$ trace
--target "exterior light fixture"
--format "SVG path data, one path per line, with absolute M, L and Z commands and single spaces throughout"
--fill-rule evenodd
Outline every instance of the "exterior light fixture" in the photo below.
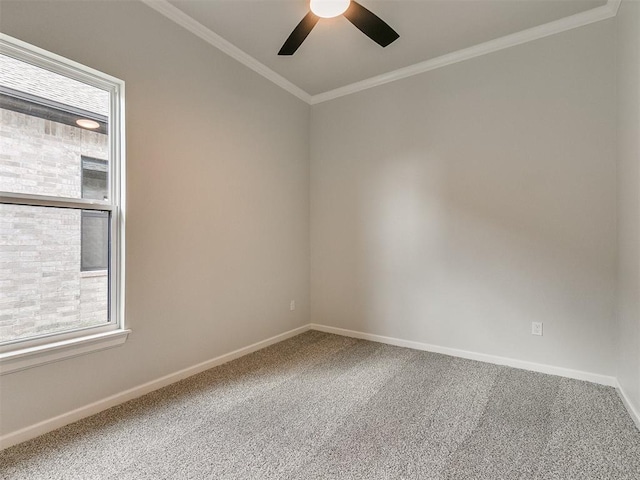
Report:
M 316 15 L 323 18 L 330 18 L 338 16 L 344 13 L 350 5 L 350 0 L 310 0 L 310 10 Z
M 97 129 L 100 127 L 99 123 L 93 120 L 87 119 L 79 119 L 75 121 L 77 125 L 83 128 L 90 129 Z

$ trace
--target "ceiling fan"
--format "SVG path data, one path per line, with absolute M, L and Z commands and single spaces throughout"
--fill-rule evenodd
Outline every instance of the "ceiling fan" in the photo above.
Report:
M 390 26 L 369 10 L 353 0 L 310 0 L 310 10 L 295 28 L 282 46 L 278 54 L 282 56 L 294 54 L 320 19 L 336 17 L 342 15 L 366 35 L 384 48 L 400 37 Z

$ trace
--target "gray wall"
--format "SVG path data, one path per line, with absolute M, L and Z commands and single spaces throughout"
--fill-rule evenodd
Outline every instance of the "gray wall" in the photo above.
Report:
M 0 377 L 0 434 L 14 431 L 304 324 L 308 322 L 309 260 L 308 148 L 309 106 L 200 40 L 142 4 L 134 2 L 14 2 L 1 1 L 0 31 L 120 78 L 126 81 L 127 159 L 127 323 L 134 331 L 124 346 Z M 295 298 L 297 310 L 289 312 L 289 301 Z
M 618 65 L 618 201 L 618 287 L 619 349 L 617 377 L 620 384 L 636 410 L 640 413 L 640 153 L 640 4 L 636 2 L 623 1 L 617 17 L 618 35 L 617 55 Z
M 615 23 L 611 19 L 314 106 L 311 123 L 311 286 L 313 322 L 387 336 L 609 375 L 614 375 L 616 238 L 615 92 Z M 531 336 L 531 321 L 544 321 L 544 337 Z

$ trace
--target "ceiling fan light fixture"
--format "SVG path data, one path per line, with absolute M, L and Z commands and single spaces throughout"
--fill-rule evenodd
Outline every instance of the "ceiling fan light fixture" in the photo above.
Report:
M 310 8 L 313 13 L 319 17 L 326 18 L 332 18 L 343 14 L 348 8 L 352 0 L 310 0 Z
M 330 18 L 342 15 L 364 34 L 383 48 L 392 43 L 399 38 L 399 34 L 385 22 L 355 0 L 310 0 L 310 10 L 297 25 L 286 40 L 278 53 L 279 56 L 292 56 L 304 41 L 321 18 Z

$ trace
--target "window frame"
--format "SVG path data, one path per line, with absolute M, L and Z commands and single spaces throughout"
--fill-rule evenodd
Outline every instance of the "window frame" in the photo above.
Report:
M 130 332 L 125 326 L 124 308 L 125 250 L 125 122 L 124 114 L 125 83 L 121 80 L 4 34 L 0 33 L 0 53 L 109 92 L 110 104 L 108 128 L 109 144 L 108 201 L 6 192 L 0 191 L 0 203 L 39 207 L 53 207 L 86 210 L 108 211 L 110 220 L 109 293 L 109 324 L 87 327 L 7 342 L 0 346 L 0 375 L 122 344 Z

